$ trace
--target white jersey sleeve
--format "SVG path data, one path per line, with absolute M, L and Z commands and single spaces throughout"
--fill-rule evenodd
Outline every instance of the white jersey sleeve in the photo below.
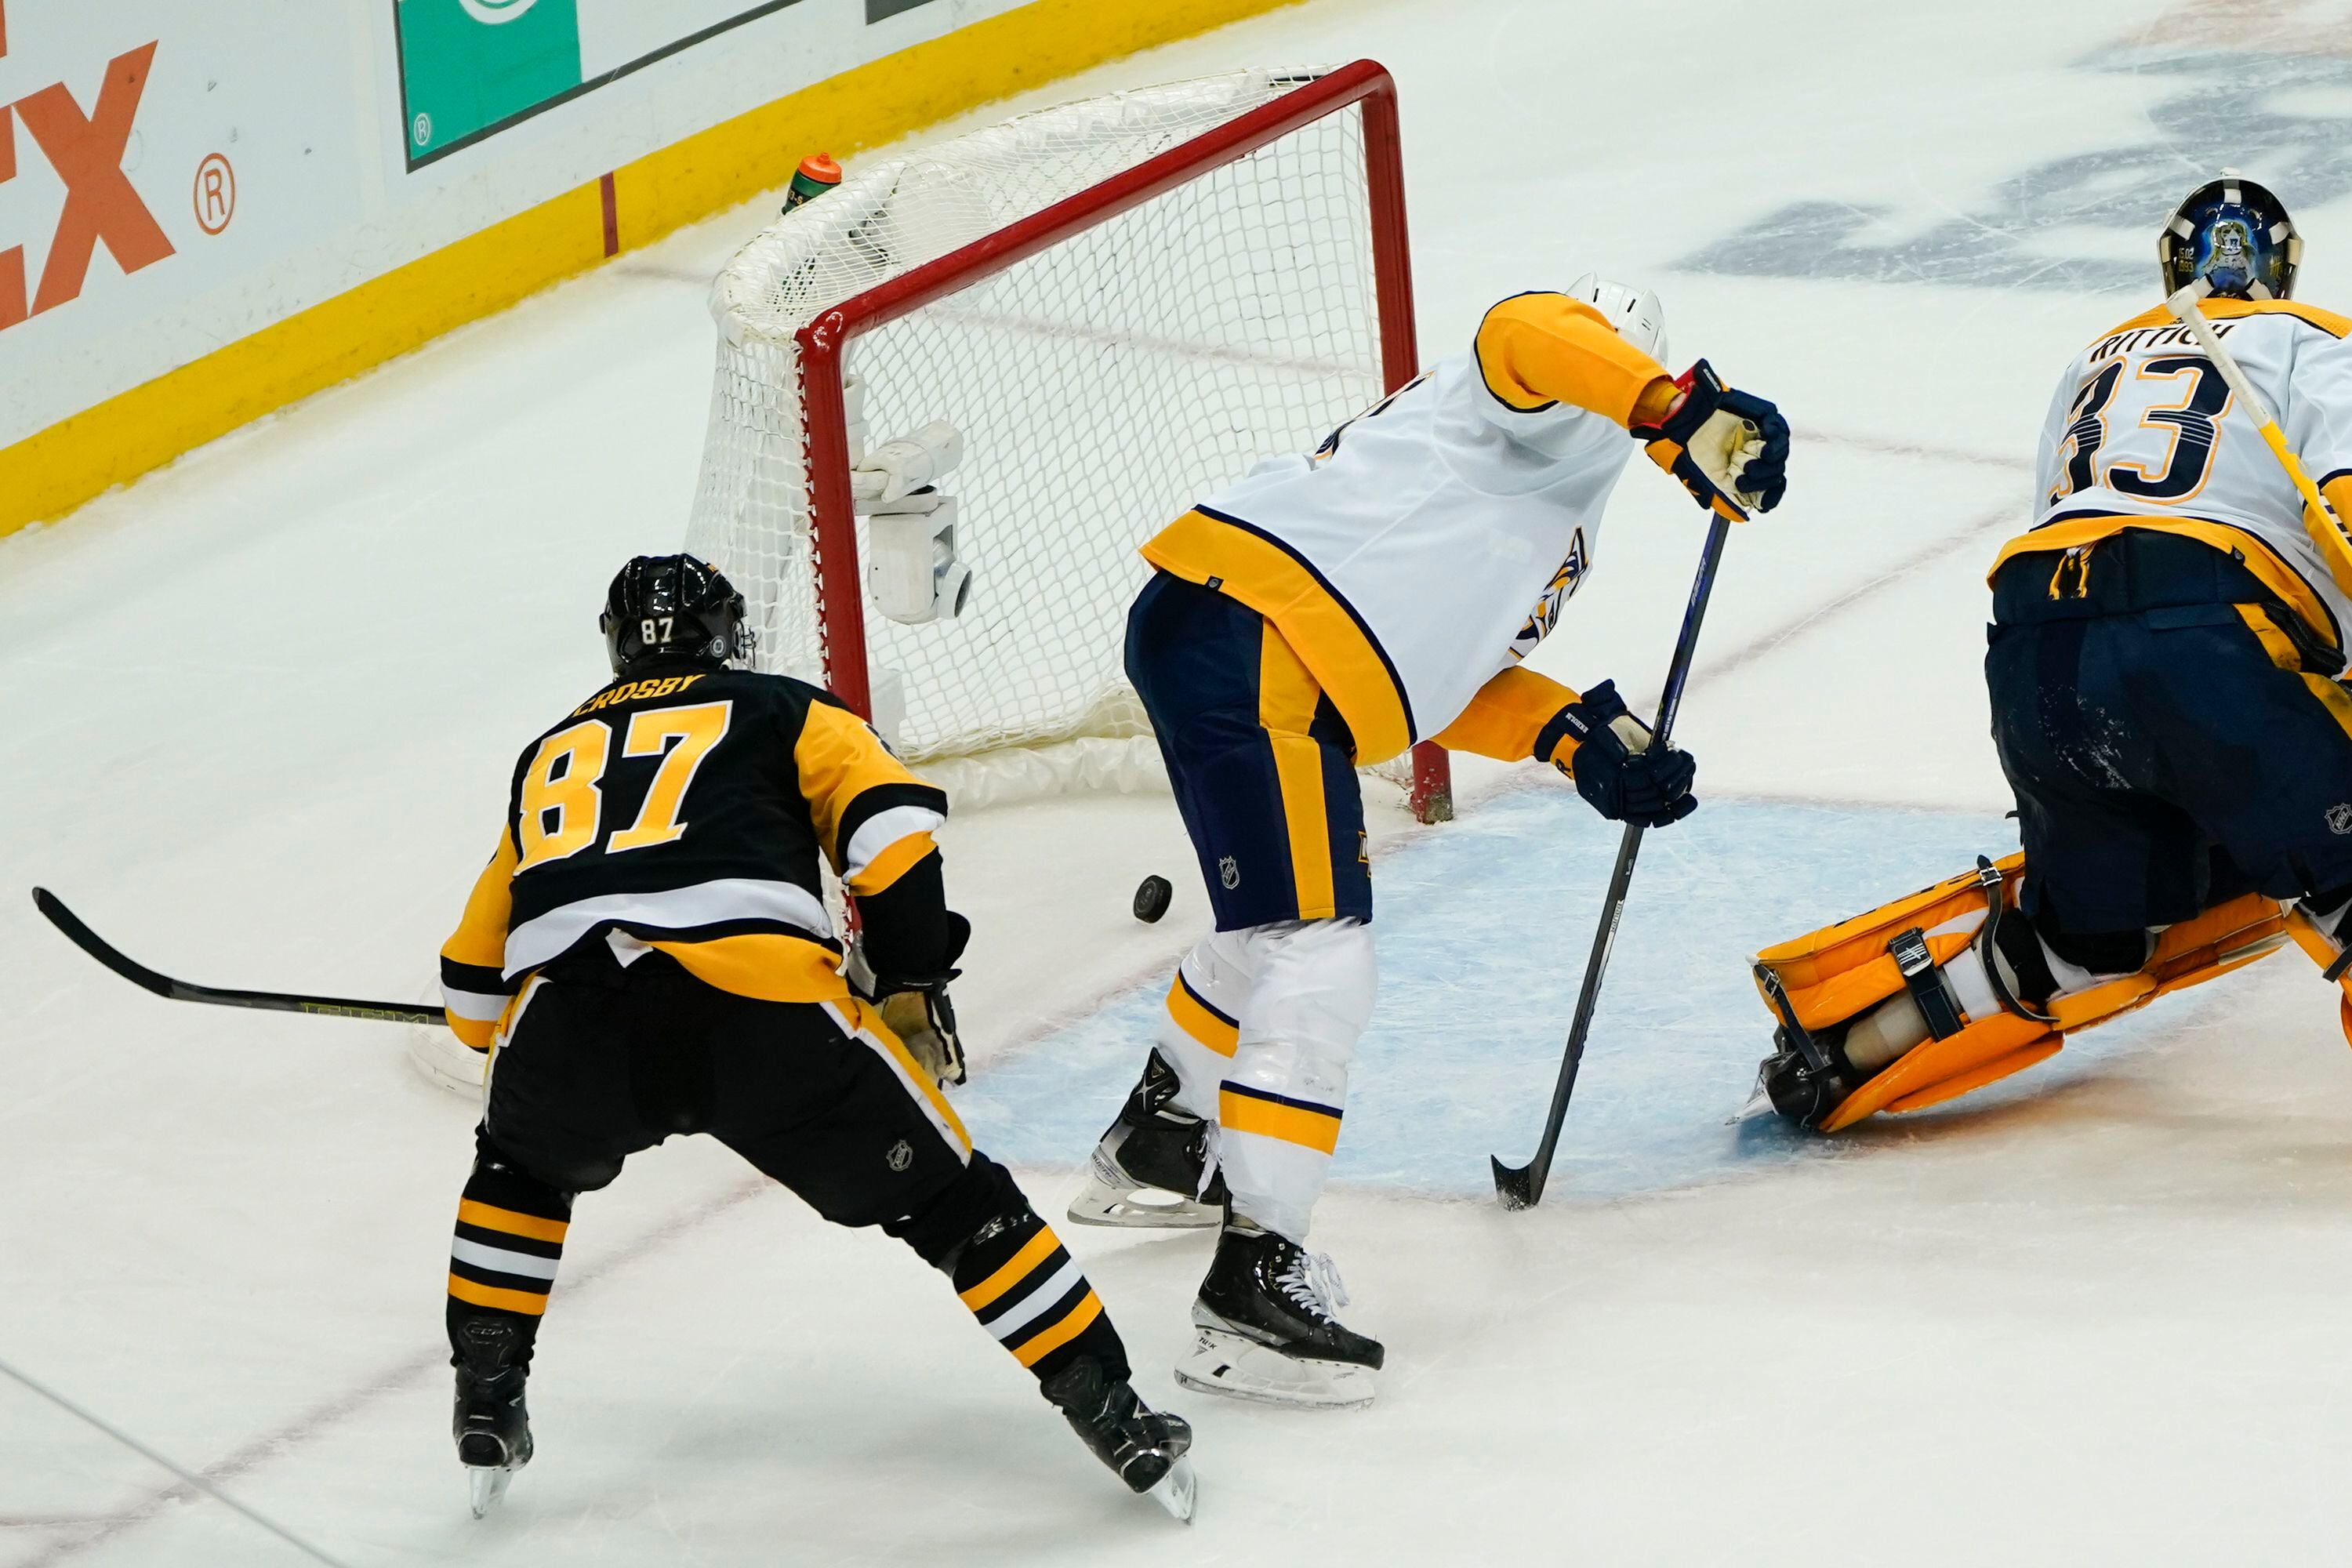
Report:
M 2300 458 L 2315 483 L 2321 485 L 2352 473 L 2352 342 L 2315 331 L 2297 339 L 2286 384 L 2284 405 L 2273 410 L 2289 447 Z

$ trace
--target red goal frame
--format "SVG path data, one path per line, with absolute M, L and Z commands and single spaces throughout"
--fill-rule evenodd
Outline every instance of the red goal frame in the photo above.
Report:
M 826 310 L 798 331 L 818 609 L 828 688 L 864 717 L 872 718 L 864 599 L 860 589 L 842 361 L 851 340 L 925 307 L 1350 105 L 1361 104 L 1383 390 L 1393 393 L 1419 373 L 1395 83 L 1383 66 L 1359 59 L 1071 197 Z M 1423 823 L 1453 816 L 1450 761 L 1444 750 L 1424 741 L 1413 749 L 1412 810 Z

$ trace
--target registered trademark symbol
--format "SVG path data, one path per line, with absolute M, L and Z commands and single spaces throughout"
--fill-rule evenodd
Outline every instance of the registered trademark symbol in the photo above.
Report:
M 415 115 L 412 124 L 412 137 L 417 146 L 424 147 L 430 142 L 432 135 L 432 121 L 429 113 L 420 111 Z
M 217 235 L 224 231 L 233 217 L 236 205 L 236 187 L 233 168 L 225 155 L 215 153 L 204 157 L 195 174 L 193 201 L 196 221 L 206 235 Z

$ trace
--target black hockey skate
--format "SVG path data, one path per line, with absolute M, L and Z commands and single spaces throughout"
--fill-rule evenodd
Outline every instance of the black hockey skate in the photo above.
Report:
M 1045 1384 L 1043 1391 L 1090 1449 L 1134 1492 L 1150 1497 L 1178 1520 L 1190 1522 L 1196 1499 L 1197 1484 L 1187 1453 L 1192 1440 L 1192 1427 L 1180 1416 L 1153 1411 L 1144 1405 L 1129 1384 L 1108 1380 L 1100 1363 L 1089 1358 L 1078 1361 Z
M 472 1512 L 477 1519 L 486 1516 L 504 1495 L 512 1475 L 531 1458 L 533 1447 L 525 1400 L 526 1366 L 514 1363 L 518 1340 L 510 1324 L 478 1320 L 465 1325 L 466 1348 L 457 1370 L 453 1432 L 461 1463 L 467 1470 Z
M 1381 1343 L 1348 1329 L 1330 1315 L 1332 1307 L 1347 1305 L 1347 1296 L 1328 1258 L 1309 1254 L 1291 1240 L 1239 1218 L 1227 1218 L 1214 1259 L 1192 1309 L 1196 1345 L 1174 1370 L 1176 1381 L 1185 1386 L 1268 1403 L 1337 1408 L 1366 1405 L 1375 1394 L 1374 1375 L 1384 1363 Z
M 1076 1224 L 1134 1227 L 1204 1227 L 1218 1224 L 1226 1189 L 1221 1173 L 1209 1175 L 1206 1193 L 1201 1190 L 1206 1162 L 1207 1123 L 1171 1104 L 1181 1084 L 1175 1071 L 1155 1048 L 1150 1055 L 1142 1076 L 1092 1155 L 1087 1185 L 1069 1205 L 1068 1219 Z

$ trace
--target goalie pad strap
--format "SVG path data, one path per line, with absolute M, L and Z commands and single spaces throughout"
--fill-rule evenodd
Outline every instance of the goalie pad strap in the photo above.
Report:
M 1896 935 L 1887 943 L 1889 952 L 1933 1038 L 1941 1041 L 1959 1034 L 1965 1022 L 1939 966 L 1930 953 L 1924 931 L 1915 926 Z
M 1901 1112 L 1943 1102 L 2045 1059 L 2058 1050 L 2064 1036 L 2253 962 L 2295 936 L 2324 968 L 2342 955 L 2307 921 L 2258 893 L 2228 900 L 2158 933 L 2150 957 L 2140 970 L 2043 1003 L 2049 1016 L 2007 994 L 1993 952 L 1983 956 L 2001 1008 L 1983 1018 L 1964 1017 L 1942 967 L 1974 942 L 1988 948 L 1999 914 L 2012 913 L 2023 858 L 2013 857 L 1758 955 L 1759 984 L 1778 1019 L 1831 1041 L 1843 1040 L 1845 1026 L 1898 994 L 1909 994 L 1931 1037 L 1853 1089 L 1819 1124 L 1823 1131 L 1840 1131 L 1882 1110 Z M 2352 996 L 2347 996 L 2347 1035 L 2352 1035 Z

